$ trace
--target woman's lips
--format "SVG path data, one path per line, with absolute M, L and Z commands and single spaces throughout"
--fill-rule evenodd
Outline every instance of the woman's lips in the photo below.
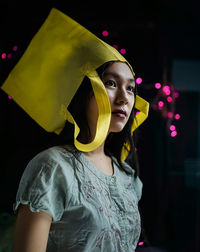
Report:
M 111 113 L 114 115 L 120 118 L 126 118 L 126 111 L 120 110 L 115 110 Z

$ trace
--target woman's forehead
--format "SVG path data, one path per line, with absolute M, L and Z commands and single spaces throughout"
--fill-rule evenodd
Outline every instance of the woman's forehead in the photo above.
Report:
M 116 78 L 122 78 L 130 80 L 132 82 L 134 82 L 135 81 L 132 71 L 129 67 L 128 64 L 121 62 L 114 62 L 114 63 L 107 67 L 104 73 L 104 77 L 110 75 L 111 75 Z

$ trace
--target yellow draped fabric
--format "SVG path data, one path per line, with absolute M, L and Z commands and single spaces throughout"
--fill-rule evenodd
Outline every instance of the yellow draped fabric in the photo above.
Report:
M 111 115 L 109 99 L 105 88 L 96 71 L 97 68 L 106 62 L 111 61 L 118 61 L 125 62 L 132 68 L 123 56 L 115 49 L 97 37 L 78 23 L 57 9 L 52 8 L 47 18 L 33 38 L 23 55 L 11 72 L 1 88 L 9 95 L 13 98 L 16 103 L 23 108 L 26 113 L 48 132 L 54 132 L 59 135 L 65 124 L 65 120 L 67 120 L 75 125 L 74 136 L 74 142 L 77 149 L 86 152 L 92 151 L 102 144 L 106 137 L 109 127 Z M 67 109 L 67 108 L 85 76 L 89 78 L 93 88 L 99 111 L 99 117 L 97 123 L 96 135 L 92 142 L 87 144 L 80 143 L 77 139 L 78 134 L 80 130 L 74 119 Z M 133 132 L 147 117 L 148 113 L 148 103 L 137 95 L 135 106 L 141 112 L 135 117 L 132 129 Z M 122 152 L 122 161 L 127 157 L 127 151 Z

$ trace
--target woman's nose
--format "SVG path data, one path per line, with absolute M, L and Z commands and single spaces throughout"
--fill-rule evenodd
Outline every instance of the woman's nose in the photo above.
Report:
M 127 104 L 128 102 L 128 95 L 126 91 L 125 90 L 121 90 L 121 88 L 117 93 L 116 102 L 120 104 Z

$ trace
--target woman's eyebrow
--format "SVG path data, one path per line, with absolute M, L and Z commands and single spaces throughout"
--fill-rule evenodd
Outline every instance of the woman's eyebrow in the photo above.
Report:
M 114 72 L 104 72 L 103 77 L 107 76 L 105 75 L 110 75 L 114 77 L 115 78 L 120 79 L 121 78 L 120 75 Z M 128 78 L 129 82 L 134 83 L 135 83 L 135 78 L 130 78 L 129 80 Z

